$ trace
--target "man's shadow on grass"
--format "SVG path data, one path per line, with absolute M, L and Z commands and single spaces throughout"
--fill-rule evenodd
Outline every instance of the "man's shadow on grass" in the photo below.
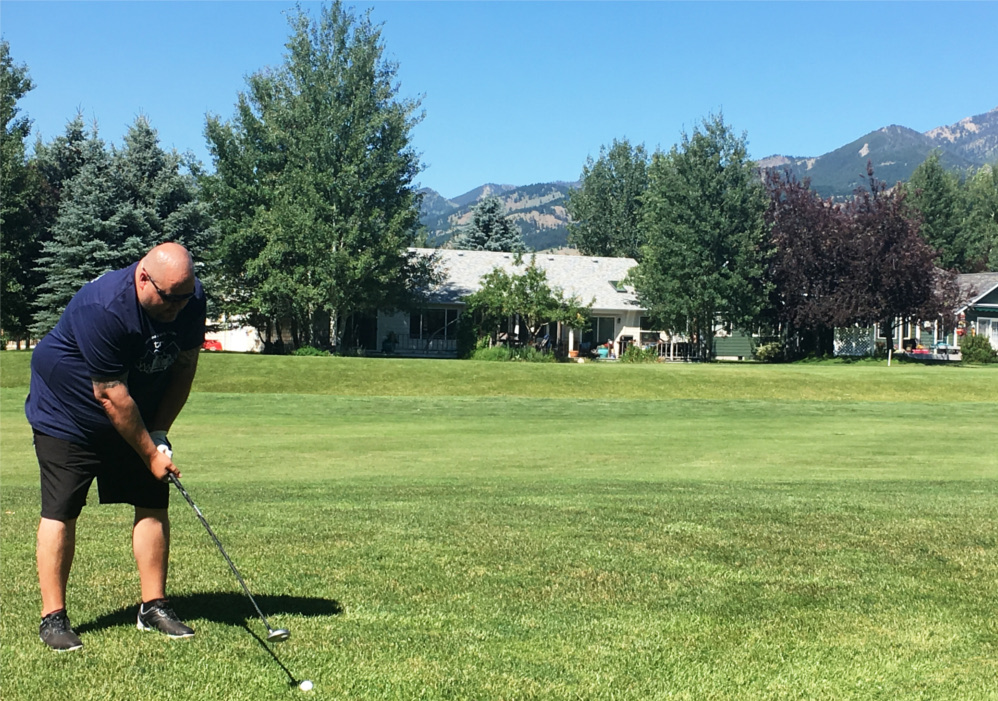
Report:
M 246 627 L 246 622 L 258 618 L 252 603 L 243 593 L 229 592 L 205 592 L 170 596 L 170 605 L 184 621 L 201 619 L 232 626 Z M 345 610 L 336 600 L 284 595 L 254 594 L 254 598 L 269 620 L 272 615 L 287 614 L 311 617 L 339 615 Z M 74 626 L 75 631 L 79 634 L 120 626 L 135 625 L 138 604 L 133 604 L 102 615 Z

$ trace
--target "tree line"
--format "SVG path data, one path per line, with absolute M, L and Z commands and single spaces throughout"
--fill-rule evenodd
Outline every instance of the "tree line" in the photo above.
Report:
M 3 334 L 10 339 L 38 338 L 51 329 L 68 300 L 82 284 L 108 270 L 131 263 L 152 246 L 168 239 L 189 246 L 208 291 L 211 317 L 237 319 L 257 327 L 270 344 L 289 334 L 295 345 L 331 346 L 350 333 L 352 320 L 380 309 L 410 309 L 433 279 L 432 262 L 409 251 L 417 242 L 419 199 L 413 182 L 421 167 L 411 141 L 411 130 L 422 118 L 419 101 L 398 96 L 397 65 L 385 57 L 380 28 L 336 2 L 312 16 L 301 9 L 291 16 L 284 64 L 251 74 L 230 119 L 207 115 L 205 134 L 215 170 L 208 173 L 201 164 L 160 147 L 155 129 L 141 116 L 129 129 L 120 148 L 105 144 L 96 125 L 87 126 L 79 115 L 68 123 L 65 133 L 48 143 L 37 142 L 29 158 L 26 146 L 31 121 L 17 110 L 17 101 L 34 87 L 26 66 L 14 62 L 8 42 L 0 42 L 2 141 L 2 315 Z
M 419 196 L 413 183 L 422 166 L 412 144 L 412 130 L 424 116 L 418 100 L 399 96 L 396 64 L 385 57 L 380 28 L 336 2 L 311 15 L 300 9 L 290 17 L 284 64 L 249 75 L 231 118 L 207 115 L 205 133 L 214 169 L 160 146 L 155 128 L 142 116 L 129 127 L 120 147 L 106 144 L 97 128 L 76 115 L 57 138 L 27 150 L 31 119 L 19 112 L 18 101 L 34 87 L 26 66 L 14 62 L 7 42 L 0 42 L 0 234 L 2 238 L 0 328 L 8 339 L 38 338 L 51 329 L 68 300 L 82 284 L 105 271 L 131 263 L 152 246 L 168 239 L 189 246 L 208 291 L 211 318 L 236 320 L 257 327 L 270 347 L 289 335 L 295 346 L 346 346 L 359 319 L 378 311 L 414 309 L 436 277 L 432 260 L 410 252 L 419 242 Z M 931 157 L 905 186 L 888 188 L 868 172 L 868 186 L 847 202 L 823 200 L 784 173 L 762 177 L 747 156 L 745 135 L 736 136 L 721 116 L 711 116 L 666 153 L 617 141 L 584 164 L 580 188 L 569 195 L 570 240 L 584 254 L 634 257 L 638 262 L 631 279 L 658 327 L 696 340 L 706 358 L 717 322 L 780 332 L 803 350 L 827 350 L 832 327 L 854 323 L 892 323 L 943 309 L 952 290 L 952 271 L 994 270 L 998 264 L 998 175 L 994 166 L 963 176 L 948 173 Z M 478 203 L 469 226 L 450 245 L 485 250 L 523 251 L 522 238 L 497 199 Z M 482 329 L 497 329 L 494 302 L 472 299 Z
M 748 158 L 746 135 L 737 136 L 720 115 L 705 118 L 670 151 L 648 154 L 644 146 L 617 139 L 584 165 L 580 188 L 569 194 L 569 239 L 583 254 L 633 257 L 638 263 L 630 279 L 656 327 L 691 339 L 700 357 L 709 357 L 715 328 L 720 324 L 784 338 L 788 357 L 832 353 L 834 327 L 878 324 L 888 332 L 907 320 L 942 318 L 946 323 L 958 296 L 955 273 L 998 270 L 998 168 L 992 165 L 962 176 L 943 170 L 935 153 L 916 169 L 909 183 L 888 187 L 868 164 L 865 185 L 846 200 L 823 199 L 787 171 L 760 173 Z

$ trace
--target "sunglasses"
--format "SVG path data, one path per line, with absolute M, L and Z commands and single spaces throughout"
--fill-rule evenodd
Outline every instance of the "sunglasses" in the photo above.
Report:
M 143 267 L 142 272 L 153 286 L 160 297 L 164 302 L 173 303 L 186 302 L 195 296 L 195 292 L 179 294 L 169 294 L 160 289 L 156 283 Z

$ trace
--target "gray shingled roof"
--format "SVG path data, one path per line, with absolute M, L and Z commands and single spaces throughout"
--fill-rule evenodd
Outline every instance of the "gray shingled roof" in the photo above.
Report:
M 957 279 L 962 295 L 965 304 L 971 304 L 992 291 L 998 286 L 998 272 L 984 272 L 986 273 L 964 274 L 957 275 Z
M 584 306 L 593 301 L 593 311 L 608 311 L 643 310 L 637 300 L 633 287 L 629 285 L 619 292 L 610 281 L 623 281 L 629 270 L 637 265 L 635 259 L 537 253 L 536 257 L 537 265 L 545 270 L 551 288 L 559 288 L 568 296 L 576 296 Z M 531 255 L 525 253 L 519 266 L 514 265 L 515 255 L 510 253 L 483 251 L 417 248 L 412 250 L 422 255 L 436 254 L 445 281 L 429 293 L 430 301 L 443 304 L 460 304 L 463 297 L 480 289 L 482 277 L 497 267 L 511 274 L 521 274 L 530 263 Z

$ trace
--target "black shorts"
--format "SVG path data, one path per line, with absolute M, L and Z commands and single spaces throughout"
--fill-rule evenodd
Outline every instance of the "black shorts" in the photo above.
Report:
M 34 431 L 34 445 L 40 468 L 42 518 L 64 521 L 76 519 L 85 505 L 91 484 L 97 478 L 100 503 L 127 503 L 141 508 L 166 509 L 169 503 L 169 484 L 157 480 L 134 449 L 117 432 L 95 445 L 80 445 Z

